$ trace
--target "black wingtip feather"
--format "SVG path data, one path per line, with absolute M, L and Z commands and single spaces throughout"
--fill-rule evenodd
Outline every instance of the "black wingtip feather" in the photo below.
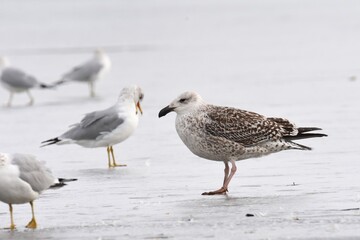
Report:
M 65 183 L 68 182 L 77 181 L 77 179 L 72 179 L 58 178 L 58 180 L 59 182 L 54 184 L 50 186 L 50 189 L 55 189 L 60 188 L 68 184 Z
M 52 85 L 49 85 L 44 83 L 40 83 L 40 85 L 39 85 L 41 89 L 52 89 L 56 86 Z
M 55 144 L 61 141 L 59 138 L 54 138 L 52 139 L 51 139 L 41 142 L 41 144 L 44 144 L 40 146 L 43 147 L 50 145 Z
M 316 127 L 301 127 L 297 129 L 299 133 L 303 133 L 312 131 L 321 130 L 323 129 Z
M 61 183 L 70 182 L 75 181 L 79 180 L 74 178 L 70 179 L 62 178 L 58 178 L 58 181 Z
M 323 137 L 327 137 L 328 135 L 320 133 L 299 133 L 298 135 L 294 136 L 289 136 L 283 137 L 287 140 L 297 140 L 311 138 Z
M 68 184 L 62 183 L 56 183 L 52 185 L 48 188 L 53 189 L 55 189 L 60 188 Z

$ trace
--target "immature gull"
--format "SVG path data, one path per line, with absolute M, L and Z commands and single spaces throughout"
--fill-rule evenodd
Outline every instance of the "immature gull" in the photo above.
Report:
M 80 65 L 75 67 L 71 70 L 63 75 L 60 81 L 57 82 L 53 85 L 59 85 L 66 82 L 73 81 L 81 82 L 89 84 L 90 94 L 91 97 L 95 97 L 94 82 L 99 79 L 110 70 L 111 66 L 111 62 L 109 57 L 100 49 L 97 49 L 94 54 L 94 57 L 88 61 Z
M 49 188 L 63 186 L 65 181 L 74 181 L 77 179 L 56 179 L 52 174 L 50 170 L 46 167 L 44 163 L 37 160 L 34 156 L 26 154 L 12 154 L 0 153 L 0 201 L 8 204 L 9 206 L 11 223 L 10 229 L 15 229 L 15 226 L 13 216 L 13 204 L 19 204 L 30 203 L 32 212 L 32 220 L 27 224 L 26 228 L 36 228 L 37 226 L 34 211 L 34 202 L 39 196 L 41 192 Z
M 205 103 L 198 93 L 192 92 L 185 92 L 164 108 L 159 113 L 159 118 L 174 110 L 177 114 L 176 121 L 176 129 L 179 136 L 186 146 L 196 155 L 206 159 L 217 161 L 223 161 L 225 165 L 225 173 L 222 187 L 216 191 L 206 192 L 202 195 L 225 194 L 228 190 L 228 186 L 237 169 L 235 161 L 242 160 L 249 158 L 260 157 L 272 153 L 288 149 L 311 150 L 311 148 L 290 141 L 307 138 L 328 136 L 320 133 L 308 133 L 308 132 L 322 129 L 313 127 L 298 128 L 292 123 L 286 119 L 280 118 L 269 118 L 253 112 L 227 107 L 216 106 Z M 232 166 L 229 173 L 229 161 Z
M 108 167 L 127 166 L 116 164 L 112 146 L 121 142 L 128 138 L 135 130 L 138 124 L 140 112 L 142 114 L 140 103 L 143 99 L 144 95 L 140 87 L 134 85 L 121 90 L 117 103 L 111 107 L 104 110 L 92 112 L 85 115 L 85 116 L 80 123 L 74 124 L 72 128 L 60 136 L 43 142 L 44 146 L 55 144 L 62 144 L 75 143 L 81 146 L 89 148 L 103 147 L 107 147 L 108 159 Z
M 29 105 L 32 105 L 34 101 L 29 89 L 36 88 L 51 88 L 51 86 L 45 84 L 40 82 L 34 77 L 30 75 L 19 69 L 13 67 L 9 67 L 9 61 L 4 57 L 0 57 L 0 67 L 1 71 L 0 82 L 2 86 L 10 92 L 9 100 L 6 105 L 9 107 L 11 106 L 13 95 L 15 93 L 19 93 L 26 92 L 30 100 Z

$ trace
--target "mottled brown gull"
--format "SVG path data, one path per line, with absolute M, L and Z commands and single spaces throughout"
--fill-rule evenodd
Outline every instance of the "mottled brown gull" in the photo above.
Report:
M 223 161 L 225 165 L 223 184 L 221 188 L 215 191 L 208 192 L 204 192 L 203 195 L 225 194 L 228 190 L 228 186 L 237 169 L 235 161 L 264 156 L 268 154 L 290 149 L 305 150 L 312 150 L 308 147 L 294 142 L 292 140 L 317 137 L 324 137 L 328 135 L 317 133 L 308 133 L 315 130 L 321 130 L 320 128 L 312 127 L 297 127 L 287 119 L 281 118 L 269 118 L 256 113 L 229 107 L 217 106 L 205 103 L 200 95 L 194 92 L 186 92 L 182 94 L 159 112 L 159 117 L 162 117 L 172 111 L 177 113 L 175 126 L 179 136 L 186 146 L 196 155 L 203 158 L 216 161 Z M 231 171 L 228 164 L 231 163 Z

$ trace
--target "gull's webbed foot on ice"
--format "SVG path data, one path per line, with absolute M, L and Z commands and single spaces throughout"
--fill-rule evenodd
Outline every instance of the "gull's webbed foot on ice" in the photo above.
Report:
M 109 148 L 108 146 L 109 160 L 109 167 L 125 167 L 128 165 L 124 164 L 117 164 L 116 162 L 114 153 L 113 148 L 111 145 Z M 110 157 L 110 153 L 112 157 L 112 164 L 110 158 Z
M 2 229 L 7 230 L 13 230 L 11 231 L 16 230 L 16 226 L 13 224 L 11 224 L 10 227 L 6 227 Z
M 108 167 L 110 168 L 119 167 L 127 167 L 127 164 L 118 164 L 114 162 L 113 163 L 109 163 Z
M 114 163 L 110 166 L 113 167 L 125 167 L 128 165 L 124 164 L 118 164 Z
M 223 187 L 215 191 L 207 192 L 202 193 L 202 195 L 219 195 L 226 194 L 228 191 L 228 189 Z
M 9 204 L 10 219 L 11 223 L 11 224 L 9 228 L 11 230 L 15 230 L 16 228 L 15 223 L 14 225 L 13 213 L 13 209 L 12 204 Z
M 32 213 L 32 218 L 30 222 L 26 225 L 26 228 L 35 229 L 37 228 L 37 225 L 35 217 L 34 209 L 34 205 L 33 201 L 30 202 Z
M 33 219 L 26 225 L 26 228 L 34 229 L 37 228 L 37 224 L 35 218 L 31 218 Z

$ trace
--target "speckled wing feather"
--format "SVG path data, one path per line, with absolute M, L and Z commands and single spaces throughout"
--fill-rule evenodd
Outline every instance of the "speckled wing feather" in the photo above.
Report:
M 269 120 L 275 122 L 281 127 L 281 131 L 283 136 L 294 136 L 298 134 L 298 129 L 295 124 L 286 119 L 282 118 L 276 118 L 270 117 L 272 118 L 266 118 Z M 319 128 L 314 128 L 314 130 L 317 130 Z
M 219 137 L 242 144 L 242 145 L 247 147 L 255 145 L 265 141 L 282 139 L 284 130 L 277 122 L 256 113 L 227 107 L 211 106 L 208 110 L 208 118 L 210 121 L 205 124 L 205 129 L 208 134 Z

